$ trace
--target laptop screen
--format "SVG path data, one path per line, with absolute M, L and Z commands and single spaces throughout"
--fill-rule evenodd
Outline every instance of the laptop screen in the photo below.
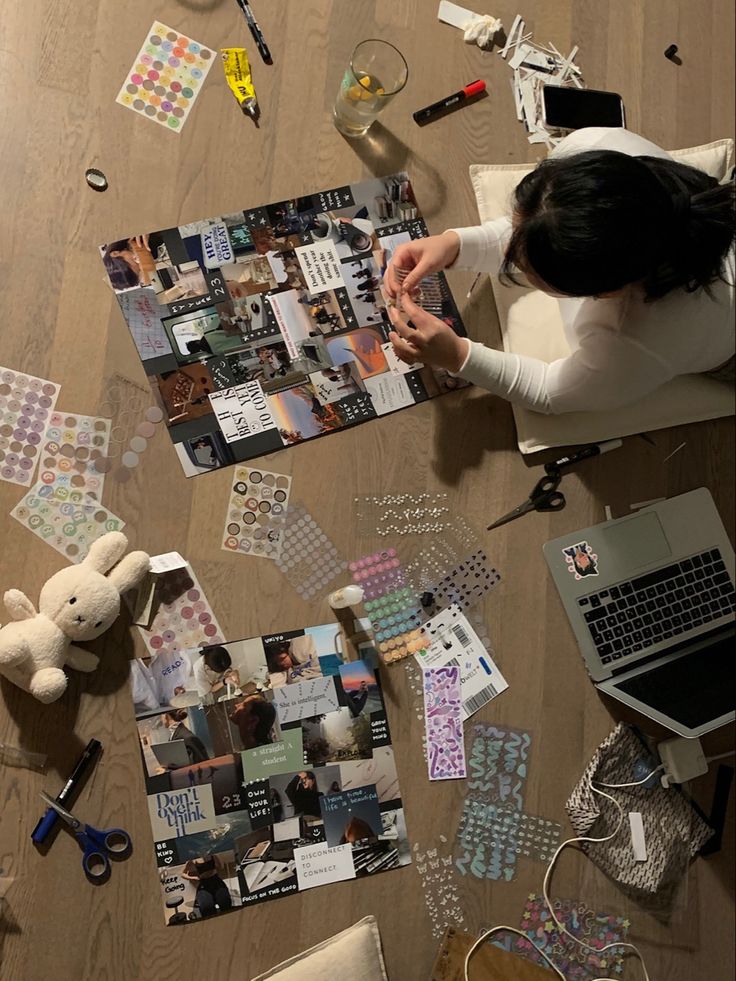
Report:
M 708 646 L 667 662 L 631 678 L 615 683 L 616 688 L 688 728 L 695 729 L 733 711 L 736 707 L 736 690 L 734 684 L 733 632 L 729 631 L 726 635 L 716 639 Z

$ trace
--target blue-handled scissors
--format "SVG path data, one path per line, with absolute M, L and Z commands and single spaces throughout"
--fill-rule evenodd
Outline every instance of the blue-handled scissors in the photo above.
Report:
M 535 485 L 526 501 L 490 525 L 487 530 L 492 530 L 532 511 L 550 512 L 562 510 L 566 505 L 566 500 L 563 494 L 557 490 L 561 480 L 561 473 L 557 471 L 545 475 Z
M 117 828 L 101 830 L 82 822 L 55 800 L 42 791 L 41 796 L 45 801 L 71 829 L 83 851 L 82 865 L 86 874 L 92 881 L 101 882 L 110 875 L 110 857 L 118 859 L 126 857 L 131 852 L 132 841 L 128 833 L 122 829 Z

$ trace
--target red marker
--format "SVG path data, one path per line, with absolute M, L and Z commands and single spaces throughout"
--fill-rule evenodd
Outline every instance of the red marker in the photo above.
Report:
M 421 124 L 429 121 L 447 110 L 460 105 L 472 97 L 486 91 L 486 83 L 482 80 L 476 80 L 457 92 L 439 101 L 413 113 L 413 117 L 416 123 Z

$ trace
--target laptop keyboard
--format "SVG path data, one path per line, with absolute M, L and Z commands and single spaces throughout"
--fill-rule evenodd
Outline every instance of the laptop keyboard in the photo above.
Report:
M 607 664 L 646 649 L 656 644 L 687 633 L 704 624 L 711 624 L 731 616 L 736 606 L 736 591 L 718 549 L 711 549 L 650 573 L 629 580 L 577 599 L 601 662 Z

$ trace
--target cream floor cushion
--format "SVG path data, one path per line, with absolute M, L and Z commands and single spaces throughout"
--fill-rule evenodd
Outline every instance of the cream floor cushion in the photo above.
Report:
M 686 375 L 672 380 L 636 403 L 612 411 L 598 412 L 577 412 L 548 416 L 513 405 L 519 448 L 524 455 L 551 447 L 598 442 L 613 438 L 727 416 L 734 413 L 734 391 L 732 386 L 701 375 Z M 545 294 L 520 287 L 503 285 L 492 275 L 491 280 L 501 326 L 504 350 L 510 352 L 535 357 L 548 362 L 567 355 L 569 351 L 556 301 Z M 482 222 L 511 213 L 511 195 L 516 185 L 535 165 L 472 165 L 469 170 Z M 705 171 L 721 181 L 730 175 L 734 141 L 726 139 L 693 148 L 670 151 L 675 158 Z
M 330 981 L 388 981 L 384 963 L 378 927 L 374 916 L 367 916 L 349 928 L 258 976 L 251 981 Z

